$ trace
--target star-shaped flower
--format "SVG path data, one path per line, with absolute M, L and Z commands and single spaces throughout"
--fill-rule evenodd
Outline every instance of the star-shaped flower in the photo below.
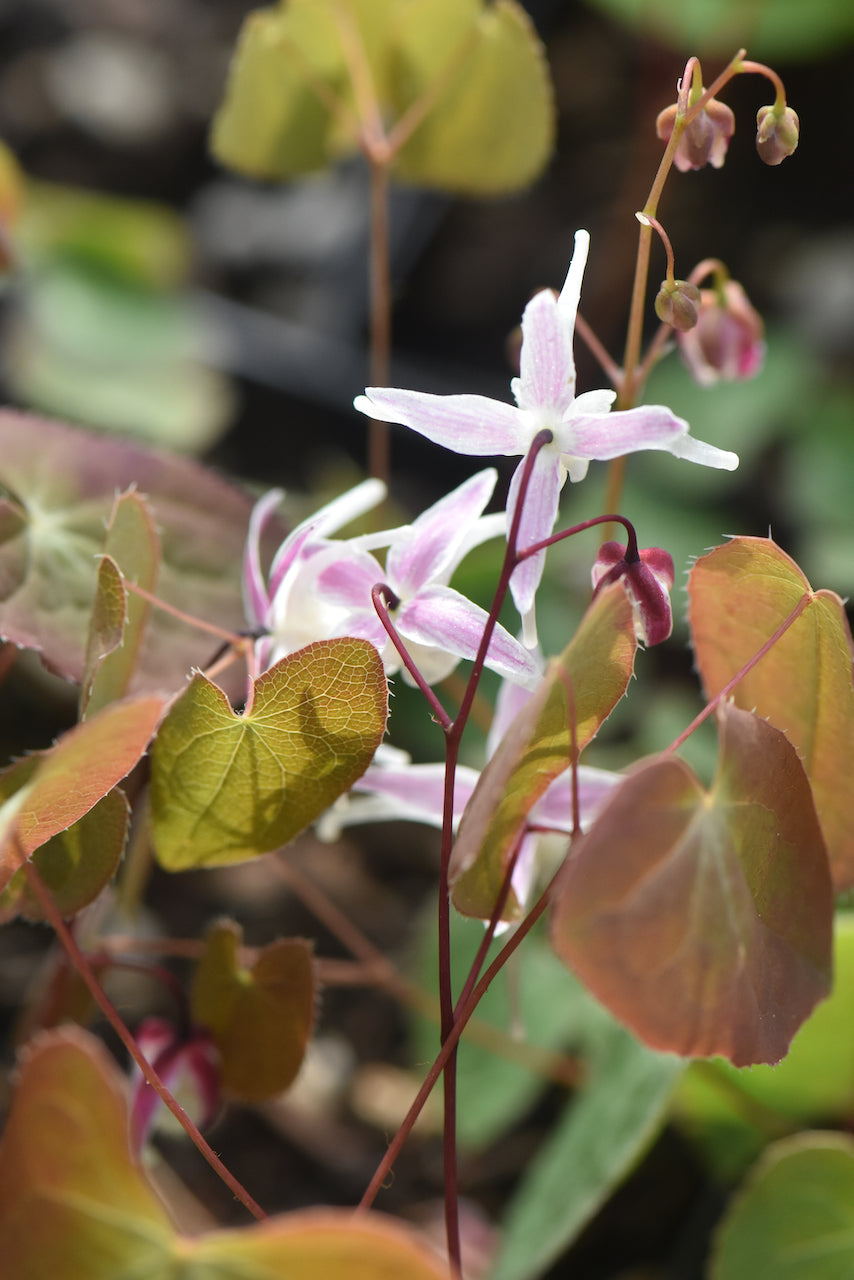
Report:
M 488 616 L 486 612 L 448 585 L 454 571 L 470 549 L 504 532 L 504 516 L 482 516 L 498 478 L 494 467 L 474 475 L 408 525 L 389 535 L 385 568 L 363 547 L 344 542 L 329 549 L 317 562 L 315 584 L 319 599 L 342 611 L 332 634 L 358 636 L 374 643 L 383 656 L 386 673 L 391 676 L 402 667 L 401 659 L 377 614 L 372 597 L 373 587 L 383 582 L 395 596 L 388 607 L 391 620 L 426 681 L 431 685 L 451 672 L 461 658 L 472 659 L 477 655 Z M 487 654 L 486 665 L 508 679 L 530 686 L 541 674 L 541 662 L 502 627 L 496 626 Z
M 371 417 L 407 425 L 432 441 L 462 454 L 524 456 L 538 432 L 548 428 L 554 438 L 537 456 L 520 525 L 518 545 L 521 550 L 550 536 L 556 519 L 560 491 L 568 475 L 572 482 L 584 479 L 591 459 L 610 460 L 638 450 L 657 449 L 702 465 L 733 470 L 738 464 L 738 456 L 690 438 L 688 424 L 664 406 L 646 406 L 609 413 L 617 393 L 607 389 L 575 395 L 574 328 L 589 244 L 588 232 L 578 231 L 575 238 L 575 252 L 560 296 L 543 289 L 528 304 L 523 315 L 520 377 L 510 383 L 517 406 L 474 395 L 441 396 L 400 389 L 368 388 L 354 406 Z M 526 622 L 526 643 L 534 644 L 533 605 L 545 558 L 539 554 L 524 561 L 512 575 L 511 588 L 516 605 Z M 513 476 L 508 497 L 508 522 L 515 508 L 523 464 Z

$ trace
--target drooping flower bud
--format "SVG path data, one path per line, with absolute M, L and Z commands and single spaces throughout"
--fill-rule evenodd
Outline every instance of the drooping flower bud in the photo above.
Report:
M 728 279 L 717 289 L 701 290 L 698 323 L 689 331 L 676 334 L 681 356 L 693 378 L 702 385 L 710 385 L 720 380 L 737 381 L 755 376 L 762 367 L 765 352 L 763 320 L 748 299 L 741 285 Z
M 650 646 L 663 642 L 670 636 L 672 629 L 672 613 L 669 595 L 674 583 L 674 566 L 672 558 L 664 549 L 654 547 L 638 550 L 636 559 L 626 559 L 627 547 L 611 540 L 601 545 L 591 573 L 595 597 L 603 587 L 615 581 L 621 581 L 631 601 L 636 635 L 641 643 Z
M 181 1036 L 173 1025 L 163 1018 L 149 1017 L 142 1022 L 136 1032 L 135 1038 L 139 1047 L 162 1081 L 200 1129 L 209 1125 L 216 1116 L 221 1104 L 219 1060 L 219 1053 L 209 1032 L 202 1028 L 195 1028 L 188 1036 Z M 135 1150 L 141 1149 L 157 1116 L 160 1100 L 154 1089 L 135 1070 L 132 1088 L 130 1118 L 131 1140 Z
M 674 156 L 674 164 L 682 172 L 699 169 L 709 163 L 716 168 L 720 168 L 724 162 L 729 141 L 735 130 L 735 117 L 730 108 L 713 98 L 706 105 L 687 125 L 678 143 Z M 656 123 L 657 136 L 665 143 L 669 141 L 676 121 L 679 108 L 675 103 L 659 114 Z
M 700 301 L 700 290 L 693 284 L 680 280 L 664 280 L 655 300 L 655 313 L 661 321 L 682 332 L 688 331 L 697 324 Z
M 797 113 L 791 108 L 787 106 L 779 108 L 775 105 L 761 107 L 757 114 L 757 129 L 756 144 L 758 153 L 763 162 L 772 166 L 778 165 L 796 150 L 799 139 L 799 119 Z

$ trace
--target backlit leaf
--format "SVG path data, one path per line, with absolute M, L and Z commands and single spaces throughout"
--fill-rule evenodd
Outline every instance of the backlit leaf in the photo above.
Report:
M 854 885 L 854 789 L 851 785 L 851 761 L 854 756 L 854 681 L 851 676 L 854 647 L 841 599 L 829 590 L 814 591 L 796 564 L 769 539 L 738 537 L 697 560 L 689 577 L 690 619 L 695 655 L 707 698 L 713 696 L 754 656 L 806 594 L 807 608 L 783 636 L 735 688 L 732 696 L 739 707 L 755 711 L 784 732 L 797 750 L 809 778 L 837 890 Z
M 758 717 L 727 704 L 718 711 L 721 740 L 718 772 L 708 793 L 685 764 L 667 755 L 637 766 L 611 794 L 589 832 L 578 840 L 558 886 L 552 917 L 552 942 L 560 956 L 619 1019 L 651 1046 L 693 1056 L 723 1055 L 738 1065 L 781 1060 L 795 1032 L 830 986 L 833 899 L 825 851 L 806 777 L 794 751 L 783 734 Z
M 235 630 L 245 626 L 239 588 L 242 556 L 251 505 L 247 495 L 195 462 L 5 409 L 0 412 L 0 495 L 12 500 L 0 520 L 0 637 L 40 653 L 46 666 L 75 682 L 82 678 L 98 565 L 116 492 L 134 485 L 147 496 L 161 539 L 164 558 L 157 585 L 160 598 L 192 615 Z M 133 689 L 178 689 L 191 666 L 205 663 L 219 642 L 157 609 L 147 627 Z
M 92 696 L 99 671 L 107 658 L 116 653 L 121 645 L 127 614 L 127 594 L 121 572 L 113 559 L 105 554 L 99 563 L 95 597 L 90 623 L 81 688 L 80 708 L 82 718 L 92 702 Z M 93 713 L 98 705 L 92 705 Z
M 779 1141 L 765 1152 L 744 1188 L 738 1194 L 717 1231 L 709 1280 L 755 1280 L 759 1276 L 773 1276 L 775 1280 L 846 1280 L 854 1267 L 854 1141 L 847 1133 L 807 1132 Z
M 274 1280 L 403 1280 L 447 1280 L 448 1272 L 433 1252 L 405 1225 L 377 1214 L 341 1209 L 321 1209 L 279 1215 L 248 1227 L 187 1238 L 176 1235 L 164 1208 L 129 1149 L 124 1081 L 101 1043 L 76 1027 L 42 1034 L 23 1055 L 18 1086 L 0 1147 L 0 1224 L 4 1273 L 16 1280 L 166 1280 Z
M 211 1032 L 221 1055 L 221 1082 L 225 1089 L 247 1101 L 258 1101 L 281 1092 L 292 1083 L 300 1067 L 313 1025 L 315 998 L 311 944 L 299 939 L 280 940 L 263 948 L 251 969 L 241 964 L 237 952 L 243 938 L 239 926 L 227 921 L 214 925 L 207 935 L 205 951 L 195 971 L 191 1000 L 193 1019 Z
M 33 853 L 31 860 L 51 894 L 54 903 L 64 918 L 71 918 L 95 899 L 115 873 L 125 847 L 129 815 L 127 802 L 121 790 L 114 788 L 69 828 L 50 839 Z M 20 914 L 30 920 L 39 921 L 45 918 L 41 905 L 30 889 L 23 869 L 18 869 L 0 895 L 0 923 Z
M 52 749 L 39 755 L 15 812 L 13 825 L 4 835 L 0 851 L 0 888 L 4 887 L 21 863 L 19 851 L 28 856 L 58 833 L 65 831 L 86 814 L 131 771 L 145 752 L 163 708 L 162 698 L 148 697 L 113 704 L 91 719 L 65 732 Z
M 152 754 L 152 812 L 155 852 L 162 866 L 171 871 L 243 861 L 286 844 L 353 784 L 368 766 L 384 733 L 387 711 L 387 683 L 376 648 L 366 641 L 348 638 L 317 642 L 283 659 L 257 680 L 251 712 L 235 714 L 223 692 L 198 672 L 173 705 L 160 730 Z
M 504 873 L 530 811 L 552 781 L 571 765 L 573 741 L 579 753 L 593 738 L 629 685 L 637 646 L 631 606 L 622 585 L 617 583 L 598 595 L 585 614 L 575 635 L 561 656 L 550 663 L 542 684 L 514 721 L 504 739 L 484 769 L 461 820 L 451 859 L 452 902 L 461 913 L 489 919 L 504 878 Z M 511 891 L 504 914 L 509 920 L 519 913 L 519 905 Z
M 404 180 L 464 194 L 485 195 L 520 189 L 535 179 L 550 157 L 554 139 L 552 91 L 542 46 L 524 9 L 513 0 L 484 4 L 482 0 L 414 0 L 399 8 L 391 53 L 397 117 L 441 86 L 437 99 L 395 159 L 394 172 Z

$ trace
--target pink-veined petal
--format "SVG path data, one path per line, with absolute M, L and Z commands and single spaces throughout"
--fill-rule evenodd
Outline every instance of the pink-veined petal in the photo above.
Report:
M 244 555 L 242 581 L 245 613 L 251 626 L 265 624 L 270 601 L 260 562 L 260 541 L 267 521 L 284 496 L 284 490 L 272 489 L 255 503 L 251 512 Z
M 354 790 L 379 795 L 397 803 L 389 807 L 388 816 L 423 822 L 441 829 L 444 803 L 445 768 L 443 764 L 411 764 L 392 768 L 372 764 L 354 786 Z M 480 775 L 473 769 L 458 764 L 455 775 L 454 806 L 454 825 L 458 822 Z
M 485 611 L 451 588 L 439 585 L 425 588 L 412 600 L 404 603 L 397 612 L 395 622 L 402 636 L 424 645 L 433 646 L 461 658 L 472 659 L 476 656 L 488 616 Z M 506 678 L 528 684 L 538 680 L 543 670 L 540 661 L 499 625 L 495 629 L 487 655 L 486 665 Z
M 371 593 L 375 585 L 386 580 L 385 571 L 373 555 L 366 551 L 351 546 L 344 542 L 339 545 L 331 544 L 320 554 L 324 558 L 316 573 L 316 586 L 321 595 L 330 603 L 352 610 L 362 610 L 375 614 Z
M 554 447 L 546 446 L 537 455 L 523 508 L 517 541 L 517 549 L 521 550 L 550 537 L 556 520 L 562 479 Z M 510 582 L 510 588 L 517 609 L 522 616 L 530 614 L 542 575 L 545 562 L 545 551 L 523 561 L 513 572 Z M 509 527 L 517 502 L 524 461 L 516 469 L 509 488 L 507 507 Z
M 531 810 L 529 820 L 532 824 L 572 833 L 572 791 L 571 770 L 567 770 L 551 783 L 544 794 Z M 623 780 L 623 775 L 590 766 L 580 766 L 578 770 L 579 814 L 582 828 L 587 830 L 616 784 Z
M 477 395 L 438 395 L 398 389 L 368 388 L 365 395 L 356 397 L 354 407 L 371 417 L 407 426 L 433 442 L 456 452 L 473 456 L 516 455 L 525 452 L 530 442 L 530 434 L 523 418 L 514 406 Z
M 386 569 L 389 581 L 404 598 L 414 594 L 424 584 L 439 581 L 447 582 L 466 548 L 467 539 L 493 492 L 497 479 L 497 470 L 488 468 L 471 478 L 436 503 L 415 520 L 407 533 L 391 544 L 386 562 Z
M 555 435 L 561 453 L 584 459 L 610 460 L 628 453 L 649 449 L 671 451 L 673 444 L 688 433 L 688 424 L 663 406 L 645 405 L 633 409 L 604 414 L 571 413 Z
M 521 409 L 550 412 L 560 419 L 572 402 L 575 388 L 575 368 L 573 354 L 573 334 L 572 325 L 567 326 L 558 310 L 557 297 L 549 290 L 542 290 L 534 296 L 525 308 L 522 321 L 523 338 L 520 359 L 520 377 L 513 380 L 511 387 Z

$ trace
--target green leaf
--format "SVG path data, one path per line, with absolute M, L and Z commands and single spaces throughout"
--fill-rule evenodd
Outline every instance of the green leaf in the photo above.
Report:
M 670 46 L 688 54 L 701 50 L 704 55 L 732 56 L 745 40 L 746 9 L 743 0 L 692 0 L 691 4 L 675 6 L 668 0 L 592 0 L 594 6 L 631 27 L 649 33 Z M 806 7 L 801 0 L 766 0 L 749 9 L 749 52 L 754 58 L 803 60 L 843 46 L 854 36 L 854 9 L 835 0 L 818 0 Z
M 5 1273 L 16 1280 L 187 1280 L 319 1280 L 447 1280 L 447 1269 L 411 1229 L 379 1214 L 356 1215 L 350 1210 L 322 1209 L 279 1215 L 242 1229 L 214 1232 L 190 1239 L 176 1235 L 162 1203 L 129 1150 L 124 1081 L 101 1043 L 76 1027 L 43 1034 L 23 1054 L 17 1090 L 0 1146 L 0 1225 Z
M 130 491 L 117 497 L 108 529 L 104 555 L 100 565 L 81 692 L 81 711 L 90 715 L 110 702 L 125 695 L 134 673 L 151 607 L 141 596 L 125 590 L 124 581 L 129 581 L 151 593 L 155 588 L 160 558 L 159 540 L 150 508 L 142 494 Z
M 163 1261 L 172 1231 L 165 1209 L 130 1153 L 124 1083 L 103 1045 L 78 1028 L 69 1027 L 39 1036 L 22 1056 L 19 1082 L 0 1148 L 0 1231 L 5 1269 L 18 1280 L 113 1280 L 122 1275 L 154 1276 L 156 1263 Z M 137 1270 L 129 1272 L 131 1258 Z
M 255 963 L 249 968 L 240 963 L 238 952 L 243 937 L 239 926 L 228 920 L 215 924 L 207 934 L 205 950 L 194 974 L 191 1001 L 193 1019 L 210 1030 L 221 1055 L 221 1083 L 225 1088 L 245 1101 L 259 1101 L 281 1092 L 293 1082 L 302 1062 L 314 1020 L 315 990 L 311 944 L 302 940 L 281 940 L 262 948 Z
M 7 521 L 0 520 L 0 573 L 0 635 L 22 647 L 38 651 L 47 667 L 78 683 L 82 677 L 99 560 L 116 492 L 134 485 L 147 496 L 164 551 L 157 589 L 162 600 L 196 617 L 236 631 L 245 625 L 240 595 L 242 555 L 252 502 L 246 494 L 195 462 L 9 410 L 0 410 L 0 493 L 8 496 Z M 171 690 L 180 687 L 189 668 L 207 661 L 217 642 L 160 610 L 155 610 L 146 631 L 133 688 Z
M 524 9 L 513 0 L 484 4 L 482 0 L 414 0 L 398 8 L 392 50 L 394 101 L 398 118 L 440 90 L 436 101 L 394 160 L 394 172 L 403 180 L 468 195 L 491 195 L 521 189 L 534 180 L 546 165 L 554 146 L 554 112 L 552 92 L 543 48 Z
M 534 1280 L 567 1248 L 633 1168 L 658 1131 L 664 1119 L 672 1092 L 684 1064 L 674 1056 L 653 1053 L 591 1003 L 589 1031 L 593 1053 L 588 1069 L 588 1082 L 578 1097 L 569 1101 L 559 1122 L 528 1169 L 505 1214 L 499 1256 L 489 1280 Z
M 33 853 L 31 860 L 63 917 L 71 918 L 95 899 L 115 873 L 125 847 L 129 817 L 128 803 L 120 789 L 114 789 L 68 829 L 51 838 Z M 33 922 L 46 919 L 41 905 L 30 889 L 23 869 L 18 869 L 0 895 L 0 922 L 5 922 L 20 914 Z M 0 780 L 0 796 L 6 796 L 9 783 L 9 770 Z
M 279 181 L 324 167 L 331 159 L 335 122 L 329 99 L 339 99 L 345 82 L 345 66 L 333 6 L 322 1 L 292 0 L 287 4 L 251 12 L 244 22 L 230 71 L 224 100 L 213 121 L 210 145 L 214 158 L 227 167 L 246 176 Z
M 715 695 L 759 651 L 805 595 L 809 600 L 803 613 L 753 669 L 739 681 L 732 694 L 737 706 L 755 711 L 785 733 L 798 752 L 810 782 L 837 890 L 854 885 L 854 792 L 850 780 L 850 762 L 854 755 L 854 680 L 852 676 L 853 644 L 842 600 L 830 590 L 813 591 L 798 565 L 770 540 L 760 538 L 736 538 L 697 560 L 689 577 L 690 621 L 696 660 L 707 698 Z
M 317 642 L 281 660 L 256 681 L 251 712 L 235 714 L 223 692 L 198 672 L 172 707 L 158 735 L 152 754 L 152 814 L 155 851 L 160 864 L 170 871 L 239 862 L 273 850 L 288 842 L 348 789 L 367 768 L 384 734 L 387 711 L 387 685 L 379 654 L 369 642 L 348 638 Z
M 36 757 L 36 763 L 24 762 L 33 770 L 17 800 L 13 825 L 0 846 L 0 888 L 4 887 L 19 866 L 21 854 L 27 857 L 57 834 L 66 830 L 86 814 L 126 776 L 144 754 L 163 709 L 163 700 L 156 696 L 113 704 L 92 718 L 66 732 L 50 750 Z
M 280 180 L 322 168 L 343 153 L 357 152 L 365 117 L 376 109 L 391 130 L 411 112 L 420 117 L 413 132 L 392 160 L 392 171 L 404 180 L 467 194 L 497 194 L 522 188 L 536 177 L 550 157 L 554 138 L 552 93 L 543 51 L 524 9 L 513 0 L 392 0 L 293 0 L 250 14 L 244 24 L 230 72 L 225 98 L 214 120 L 210 146 L 217 161 L 250 177 Z
M 782 1140 L 768 1148 L 717 1230 L 710 1272 L 711 1280 L 756 1280 L 756 1276 L 773 1276 L 775 1280 L 846 1280 L 854 1268 L 854 1140 L 846 1134 L 805 1133 Z
M 11 319 L 4 357 L 4 373 L 20 402 L 45 413 L 64 415 L 114 433 L 119 432 L 184 452 L 198 452 L 214 443 L 228 423 L 233 404 L 229 383 L 222 374 L 198 361 L 198 321 L 184 296 L 158 290 L 76 261 L 51 261 L 29 277 L 19 307 Z
M 726 704 L 718 710 L 721 745 L 717 777 L 707 793 L 682 761 L 666 755 L 637 766 L 609 796 L 591 829 L 576 842 L 555 894 L 551 936 L 556 951 L 615 1015 L 651 1046 L 693 1056 L 723 1055 L 738 1065 L 780 1061 L 797 1029 L 830 986 L 833 899 L 826 856 L 807 780 L 793 748 L 782 734 L 759 717 Z
M 482 773 L 461 820 L 450 863 L 453 904 L 460 913 L 489 919 L 503 881 L 507 866 L 530 811 L 552 781 L 570 766 L 574 749 L 580 754 L 628 688 L 637 646 L 630 602 L 619 582 L 598 595 L 585 614 L 575 636 L 559 658 L 549 663 L 543 683 L 515 720 Z M 511 890 L 503 918 L 516 919 L 521 909 Z

